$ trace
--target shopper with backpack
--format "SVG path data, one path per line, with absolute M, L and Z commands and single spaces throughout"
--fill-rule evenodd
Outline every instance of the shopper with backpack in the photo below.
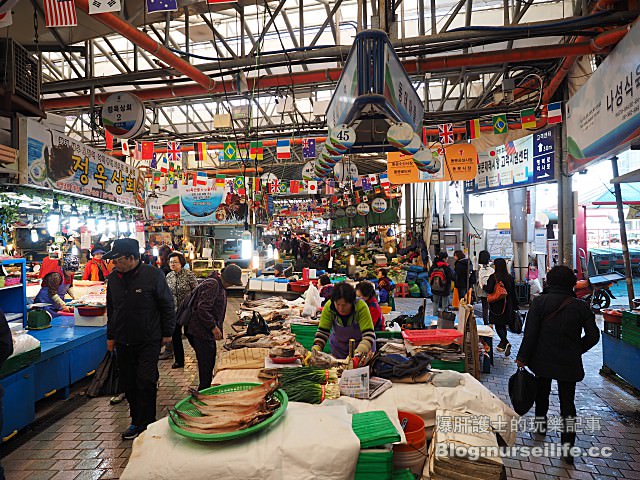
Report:
M 499 352 L 504 352 L 506 357 L 510 355 L 511 345 L 508 340 L 507 333 L 507 327 L 513 315 L 513 310 L 518 309 L 518 303 L 515 288 L 515 281 L 508 271 L 506 262 L 504 258 L 499 258 L 494 261 L 494 266 L 495 272 L 490 276 L 484 289 L 488 295 L 487 299 L 489 306 L 489 322 L 494 325 L 500 341 L 496 349 Z
M 433 315 L 437 316 L 439 311 L 446 309 L 449 305 L 449 299 L 451 291 L 451 284 L 454 277 L 454 273 L 446 260 L 448 256 L 446 252 L 441 252 L 437 257 L 429 272 L 429 282 L 431 287 L 433 298 Z
M 494 269 L 489 265 L 490 261 L 490 253 L 486 250 L 482 250 L 478 256 L 478 262 L 479 266 L 477 284 L 477 296 L 479 297 L 482 304 L 482 317 L 485 325 L 489 325 L 489 305 L 487 299 L 487 294 L 484 290 L 484 288 L 487 284 L 489 277 L 494 273 Z

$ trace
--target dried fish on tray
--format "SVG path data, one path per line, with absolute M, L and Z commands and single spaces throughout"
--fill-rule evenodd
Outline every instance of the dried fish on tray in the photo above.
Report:
M 265 299 L 253 300 L 246 300 L 241 304 L 240 308 L 244 310 L 262 309 L 267 310 L 278 310 L 282 309 L 287 308 L 287 304 L 282 297 L 274 296 Z
M 181 401 L 170 411 L 169 422 L 172 429 L 182 435 L 196 440 L 211 441 L 224 441 L 245 436 L 267 427 L 274 422 L 283 414 L 288 402 L 286 393 L 280 389 L 278 382 L 270 380 L 261 384 L 243 383 L 230 384 L 213 387 L 199 392 L 191 390 L 191 396 Z
M 259 334 L 254 336 L 238 335 L 230 335 L 226 338 L 224 347 L 228 350 L 239 348 L 252 348 L 256 347 L 261 348 L 271 348 L 276 346 L 291 345 L 295 344 L 295 335 L 281 331 L 279 332 L 274 332 L 269 335 Z

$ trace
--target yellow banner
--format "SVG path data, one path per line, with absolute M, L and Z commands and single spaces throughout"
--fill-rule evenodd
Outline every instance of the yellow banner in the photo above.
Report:
M 445 147 L 445 161 L 438 173 L 432 175 L 425 172 L 421 172 L 416 166 L 411 155 L 406 155 L 399 152 L 392 152 L 387 154 L 388 174 L 390 183 L 396 184 L 421 183 L 444 181 L 467 181 L 472 180 L 476 177 L 477 173 L 478 154 L 475 146 L 471 144 L 456 144 Z

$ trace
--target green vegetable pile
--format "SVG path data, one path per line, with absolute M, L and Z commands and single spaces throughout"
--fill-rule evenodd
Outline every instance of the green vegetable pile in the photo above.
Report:
M 313 404 L 320 404 L 326 399 L 332 399 L 339 398 L 340 394 L 339 386 L 336 383 L 338 379 L 336 370 L 332 369 L 328 370 L 311 367 L 301 367 L 299 368 L 293 368 L 283 369 L 279 376 L 280 384 L 287 394 L 290 399 L 288 400 Z

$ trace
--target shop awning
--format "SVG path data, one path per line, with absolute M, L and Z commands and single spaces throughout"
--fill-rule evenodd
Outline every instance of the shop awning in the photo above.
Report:
M 620 183 L 623 205 L 640 205 L 640 184 L 636 183 Z M 616 202 L 613 187 L 612 187 L 604 192 L 590 203 L 595 206 L 615 206 Z
M 618 183 L 622 184 L 631 183 L 640 183 L 640 169 L 632 171 L 614 178 L 611 181 L 611 183 Z

